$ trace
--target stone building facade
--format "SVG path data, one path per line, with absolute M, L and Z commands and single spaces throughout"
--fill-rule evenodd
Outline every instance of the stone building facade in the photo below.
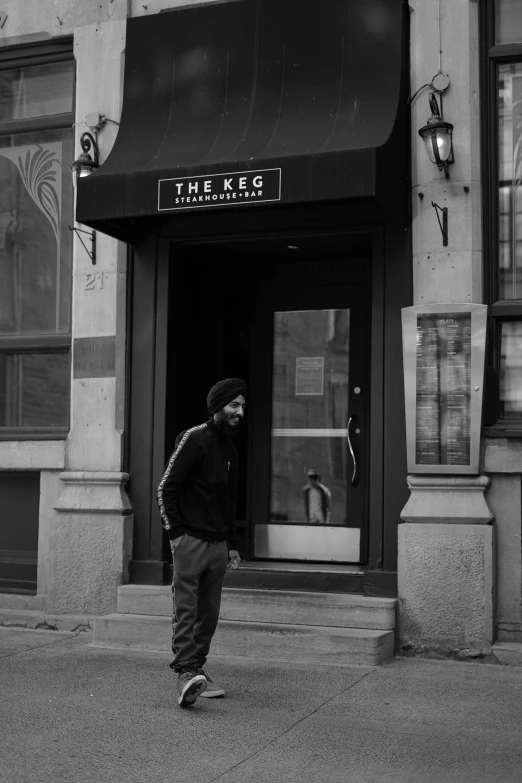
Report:
M 249 428 L 248 463 L 243 480 L 243 554 L 252 574 L 256 563 L 306 563 L 304 580 L 280 579 L 289 591 L 321 592 L 328 564 L 341 576 L 333 592 L 397 599 L 396 644 L 414 650 L 436 650 L 467 657 L 522 642 L 522 547 L 521 534 L 522 412 L 517 371 L 522 342 L 517 325 L 520 209 L 518 155 L 521 30 L 516 30 L 516 2 L 464 0 L 368 0 L 351 4 L 342 53 L 338 117 L 352 117 L 346 131 L 339 124 L 307 152 L 290 91 L 304 89 L 289 59 L 280 114 L 271 138 L 273 156 L 252 153 L 256 171 L 280 169 L 282 178 L 272 204 L 175 210 L 172 203 L 154 213 L 140 198 L 171 154 L 171 177 L 216 177 L 224 170 L 216 151 L 223 140 L 227 110 L 207 155 L 208 171 L 188 157 L 191 137 L 197 145 L 213 80 L 181 105 L 158 87 L 157 114 L 149 119 L 134 101 L 141 87 L 128 62 L 143 64 L 143 84 L 170 54 L 159 30 L 167 27 L 173 40 L 194 42 L 174 78 L 200 79 L 211 14 L 226 14 L 224 4 L 166 0 L 4 0 L 0 6 L 0 175 L 6 183 L 1 211 L 0 312 L 0 416 L 0 611 L 5 622 L 92 624 L 93 618 L 118 614 L 121 585 L 163 586 L 169 582 L 169 563 L 152 492 L 176 433 L 205 414 L 177 388 L 182 366 L 196 374 L 202 397 L 220 373 L 244 370 L 253 387 L 248 413 L 273 437 L 269 443 Z M 401 340 L 401 309 L 435 303 L 484 303 L 490 307 L 480 468 L 478 475 L 411 475 L 407 476 Z M 273 346 L 313 358 L 320 350 L 316 343 L 290 345 L 282 333 L 301 311 L 330 312 L 327 364 L 299 364 L 302 384 L 331 383 L 331 419 L 306 430 L 296 408 L 269 386 Z M 209 255 L 223 276 L 238 274 L 259 317 L 249 333 L 246 355 L 236 362 L 215 344 L 211 321 L 212 291 L 202 294 L 201 335 L 189 311 L 178 316 L 176 304 L 200 280 L 209 282 Z M 313 460 L 323 460 L 322 481 L 333 485 L 344 523 L 317 534 L 291 515 Z M 429 120 L 428 92 L 434 92 L 453 131 L 454 158 L 448 176 L 429 160 L 417 130 Z M 101 168 L 74 188 L 69 165 L 81 152 L 80 138 L 87 130 L 97 139 Z M 389 70 L 373 77 L 345 42 L 359 23 Z M 269 113 L 271 96 L 260 56 L 255 67 L 259 86 L 238 149 Z M 361 352 L 350 342 L 350 372 L 365 380 L 349 392 L 342 357 L 343 312 L 349 310 Z M 262 241 L 268 257 L 281 259 L 258 289 L 287 293 L 261 303 L 250 278 L 264 268 Z M 238 0 L 260 18 L 259 50 L 271 57 L 262 26 L 271 1 Z M 359 445 L 345 445 L 343 416 L 357 409 Z M 214 314 L 224 337 L 239 330 L 218 307 Z M 302 128 L 311 136 L 321 124 L 311 110 L 302 112 Z M 444 246 L 434 203 L 447 210 L 448 236 Z M 309 446 L 292 449 L 291 419 Z M 282 331 L 263 336 L 259 323 L 271 330 L 269 314 L 279 317 Z M 449 75 L 449 86 L 439 93 L 431 86 L 437 74 Z M 232 40 L 228 52 L 233 90 L 234 60 L 242 52 Z M 154 124 L 164 122 L 163 163 Z M 243 158 L 229 148 L 227 174 Z M 289 148 L 276 148 L 284 119 Z M 344 7 L 334 0 L 321 6 L 326 16 Z M 325 293 L 311 299 L 314 279 L 321 280 Z M 280 403 L 288 406 L 280 421 L 270 417 Z M 342 546 L 353 547 L 351 556 L 335 556 Z M 332 290 L 345 286 L 347 304 Z M 152 150 L 159 163 L 141 161 Z M 256 375 L 254 354 L 266 370 Z M 188 357 L 192 339 L 198 363 Z M 328 49 L 318 34 L 318 53 Z M 329 536 L 323 555 L 313 555 Z M 302 285 L 303 297 L 288 293 Z M 332 438 L 321 452 L 320 438 Z M 344 97 L 353 108 L 343 114 Z M 350 275 L 341 264 L 350 257 Z M 371 393 L 363 404 L 366 380 Z

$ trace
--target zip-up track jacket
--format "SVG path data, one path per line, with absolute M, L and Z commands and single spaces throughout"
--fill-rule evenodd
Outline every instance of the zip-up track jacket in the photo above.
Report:
M 227 541 L 229 549 L 236 549 L 235 519 L 237 488 L 237 452 L 229 437 L 221 431 L 212 419 L 205 423 L 180 433 L 176 439 L 175 447 L 158 488 L 157 498 L 163 525 L 171 540 L 185 533 L 206 541 Z

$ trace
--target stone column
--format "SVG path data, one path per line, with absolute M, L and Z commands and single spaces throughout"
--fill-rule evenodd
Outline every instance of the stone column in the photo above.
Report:
M 491 484 L 488 494 L 488 502 L 495 515 L 498 571 L 497 578 L 497 642 L 522 644 L 522 529 L 521 520 L 522 498 L 522 456 L 520 443 L 512 439 L 492 438 L 484 442 L 484 468 L 491 476 Z
M 65 486 L 63 493 L 55 505 L 58 516 L 55 526 L 54 544 L 51 557 L 54 578 L 49 596 L 49 611 L 60 614 L 96 615 L 110 613 L 116 610 L 117 587 L 128 580 L 128 565 L 131 556 L 132 542 L 132 509 L 123 487 L 129 475 L 115 471 L 68 471 L 60 474 L 60 478 Z
M 71 395 L 71 429 L 66 448 L 66 470 L 60 476 L 64 489 L 55 506 L 57 514 L 54 536 L 49 611 L 60 613 L 98 614 L 116 611 L 117 586 L 127 579 L 132 540 L 132 520 L 131 507 L 124 488 L 128 477 L 122 470 L 124 415 L 125 409 L 126 247 L 97 231 L 97 255 L 95 266 L 79 241 L 75 238 L 73 274 L 73 373 Z M 75 33 L 75 55 L 77 63 L 77 143 L 82 132 L 86 130 L 85 115 L 97 111 L 112 120 L 98 134 L 101 164 L 106 157 L 116 137 L 121 108 L 125 19 L 77 27 Z
M 494 627 L 494 529 L 490 524 L 493 518 L 486 502 L 484 493 L 490 483 L 488 477 L 410 476 L 408 482 L 411 496 L 401 515 L 403 522 L 399 527 L 399 551 L 398 574 L 400 638 L 402 644 L 419 651 L 426 650 L 449 654 L 469 650 L 471 655 L 489 652 L 493 641 Z
M 399 527 L 399 641 L 404 647 L 462 657 L 489 652 L 494 635 L 494 528 L 484 494 L 489 482 L 485 476 L 467 477 L 422 475 L 408 477 L 411 496 L 401 515 L 403 523 Z M 450 76 L 450 85 L 443 97 L 444 119 L 454 124 L 454 145 L 455 163 L 449 166 L 449 180 L 429 161 L 417 131 L 429 119 L 428 89 L 422 90 L 412 104 L 412 213 L 414 304 L 482 302 L 481 198 L 479 118 L 478 3 L 458 0 L 440 3 L 441 69 Z M 428 0 L 411 0 L 412 93 L 431 80 L 439 68 L 439 4 Z M 448 210 L 448 246 L 444 247 L 432 200 Z

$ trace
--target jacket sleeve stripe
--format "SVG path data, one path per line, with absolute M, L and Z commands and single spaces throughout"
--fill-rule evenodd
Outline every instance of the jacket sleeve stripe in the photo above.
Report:
M 171 471 L 175 461 L 184 445 L 192 433 L 206 427 L 206 424 L 202 424 L 187 430 L 176 448 L 173 452 L 170 458 L 165 471 L 158 487 L 157 495 L 157 499 L 164 529 L 168 530 L 172 527 L 165 510 L 163 499 L 163 489 L 166 481 Z

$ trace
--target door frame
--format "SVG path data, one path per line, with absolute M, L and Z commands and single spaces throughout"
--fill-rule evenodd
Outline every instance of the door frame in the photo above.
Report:
M 249 403 L 255 411 L 255 415 L 251 417 L 249 437 L 249 486 L 247 492 L 249 503 L 247 514 L 251 528 L 248 554 L 251 559 L 265 559 L 255 553 L 256 524 L 272 524 L 269 520 L 270 496 L 270 473 L 272 441 L 269 435 L 272 425 L 273 345 L 273 311 L 285 307 L 284 302 L 295 302 L 296 291 L 299 300 L 307 300 L 309 306 L 314 298 L 313 277 L 309 276 L 296 280 L 294 275 L 280 274 L 265 281 L 258 303 L 258 310 L 253 320 L 251 353 L 256 359 L 251 365 L 251 372 L 249 380 Z M 364 314 L 359 326 L 369 333 L 366 346 L 370 359 L 364 365 L 364 378 L 359 374 L 358 379 L 365 392 L 363 431 L 365 442 L 360 465 L 365 477 L 359 498 L 362 508 L 362 517 L 360 529 L 359 556 L 352 564 L 366 562 L 369 489 L 371 475 L 369 471 L 371 392 L 371 311 L 369 316 Z M 330 274 L 324 277 L 321 286 L 319 309 L 325 304 L 328 288 L 337 301 L 336 307 L 341 307 L 338 291 L 340 285 L 348 292 L 352 287 L 352 301 L 355 289 L 364 287 L 369 307 L 371 307 L 371 270 L 368 266 L 372 256 L 359 259 L 356 255 L 351 257 L 347 264 L 348 272 Z M 321 255 L 317 254 L 315 258 L 306 259 L 316 263 L 321 261 Z M 355 339 L 353 325 L 350 330 L 350 340 Z M 331 562 L 327 559 L 316 558 L 316 562 Z M 325 253 L 323 263 L 325 267 L 329 260 Z M 314 562 L 314 557 L 306 557 L 306 562 Z M 345 307 L 352 309 L 353 301 Z M 354 350 L 353 343 L 350 348 L 350 356 Z M 264 367 L 258 368 L 261 360 Z M 356 302 L 360 302 L 360 298 L 356 296 Z M 276 562 L 279 558 L 269 558 Z
M 166 413 L 164 407 L 164 337 L 167 327 L 167 309 L 163 302 L 169 279 L 176 277 L 176 263 L 185 246 L 209 244 L 240 237 L 295 236 L 299 233 L 318 235 L 368 233 L 372 242 L 372 320 L 370 469 L 373 481 L 369 504 L 367 559 L 364 575 L 364 592 L 370 595 L 394 595 L 396 590 L 397 552 L 397 529 L 401 510 L 407 499 L 403 388 L 400 331 L 400 308 L 411 304 L 412 288 L 410 233 L 398 212 L 380 210 L 376 203 L 347 202 L 338 204 L 306 205 L 290 208 L 245 210 L 238 222 L 237 212 L 169 218 L 155 224 L 154 231 L 132 252 L 129 299 L 129 314 L 133 325 L 128 331 L 129 349 L 130 404 L 126 405 L 126 468 L 130 475 L 130 492 L 135 511 L 134 551 L 131 566 L 131 581 L 144 584 L 164 584 L 169 581 L 170 561 L 167 545 L 155 504 L 156 473 L 165 460 L 165 438 L 152 436 L 164 432 Z
M 369 431 L 367 444 L 366 467 L 368 474 L 366 486 L 366 518 L 361 529 L 361 555 L 360 566 L 374 568 L 376 563 L 382 559 L 384 516 L 383 511 L 383 418 L 384 375 L 383 362 L 384 328 L 383 231 L 381 226 L 371 226 L 338 233 L 340 248 L 343 240 L 354 234 L 367 234 L 371 242 L 370 267 L 366 272 L 356 272 L 351 279 L 345 278 L 342 285 L 365 283 L 370 285 L 371 312 L 370 323 L 370 360 L 368 370 L 370 387 L 367 411 L 367 424 Z M 249 436 L 247 506 L 248 524 L 246 542 L 246 553 L 249 560 L 256 560 L 254 549 L 254 524 L 252 508 L 261 504 L 266 505 L 270 489 L 269 469 L 270 461 L 270 438 L 256 438 L 254 432 L 256 427 L 269 428 L 271 419 L 272 370 L 259 378 L 252 366 L 248 384 L 249 393 L 248 408 L 256 410 L 256 416 L 248 417 Z M 258 328 L 253 333 L 254 341 L 250 352 L 256 355 L 267 351 L 266 339 L 272 344 L 272 332 L 268 338 L 262 336 L 262 330 Z M 263 403 L 266 399 L 271 402 L 268 410 L 263 409 Z M 267 329 L 270 315 L 265 314 Z M 282 281 L 292 283 L 289 277 Z M 297 237 L 294 231 L 292 239 Z M 260 483 L 259 474 L 263 477 Z M 263 312 L 255 316 L 263 316 Z

